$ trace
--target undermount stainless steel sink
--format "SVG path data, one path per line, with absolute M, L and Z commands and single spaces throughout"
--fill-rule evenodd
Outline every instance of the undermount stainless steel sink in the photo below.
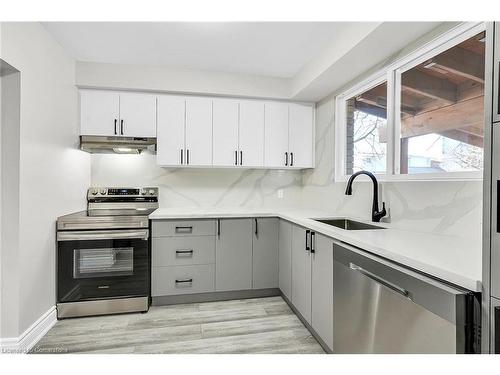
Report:
M 341 229 L 348 230 L 363 230 L 382 229 L 386 228 L 382 227 L 352 220 L 343 218 L 339 218 L 337 219 L 313 219 L 313 220 L 326 224 L 337 227 Z

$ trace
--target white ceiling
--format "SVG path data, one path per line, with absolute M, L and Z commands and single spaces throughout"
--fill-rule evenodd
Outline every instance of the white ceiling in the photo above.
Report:
M 295 76 L 305 65 L 335 40 L 336 36 L 353 27 L 354 23 L 330 22 L 212 22 L 56 22 L 44 23 L 45 27 L 66 50 L 78 61 L 164 66 L 288 78 Z

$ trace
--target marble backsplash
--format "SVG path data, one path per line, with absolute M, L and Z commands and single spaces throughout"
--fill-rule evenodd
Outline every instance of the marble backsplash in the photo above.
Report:
M 302 175 L 300 171 L 233 169 L 197 168 L 163 168 L 156 165 L 156 156 L 151 154 L 131 155 L 93 154 L 91 162 L 91 181 L 93 186 L 159 186 L 160 207 L 189 207 L 208 208 L 212 207 L 221 208 L 241 207 L 262 208 L 281 208 L 300 207 L 301 203 L 302 183 Z M 282 199 L 278 196 L 282 192 Z

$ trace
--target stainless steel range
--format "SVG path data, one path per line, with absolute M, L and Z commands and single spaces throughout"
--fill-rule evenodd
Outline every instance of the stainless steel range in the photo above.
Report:
M 87 190 L 87 210 L 60 217 L 57 221 L 57 310 L 58 318 L 132 312 L 146 312 L 149 306 L 150 286 L 150 234 L 148 217 L 158 206 L 158 189 L 153 187 L 139 188 L 93 188 Z

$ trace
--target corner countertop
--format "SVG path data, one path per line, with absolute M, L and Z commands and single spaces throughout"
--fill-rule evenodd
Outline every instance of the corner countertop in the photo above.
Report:
M 383 230 L 373 230 L 351 231 L 341 229 L 318 222 L 312 219 L 341 217 L 332 213 L 319 210 L 255 209 L 244 209 L 240 208 L 228 209 L 175 208 L 159 208 L 148 217 L 153 220 L 162 219 L 230 218 L 245 217 L 277 217 L 308 228 L 336 240 L 344 242 L 368 252 L 472 291 L 481 292 L 481 242 L 459 237 L 421 232 L 417 232 L 392 228 L 390 224 L 384 223 L 376 224 L 387 228 Z M 356 218 L 351 218 L 358 221 L 367 222 Z

